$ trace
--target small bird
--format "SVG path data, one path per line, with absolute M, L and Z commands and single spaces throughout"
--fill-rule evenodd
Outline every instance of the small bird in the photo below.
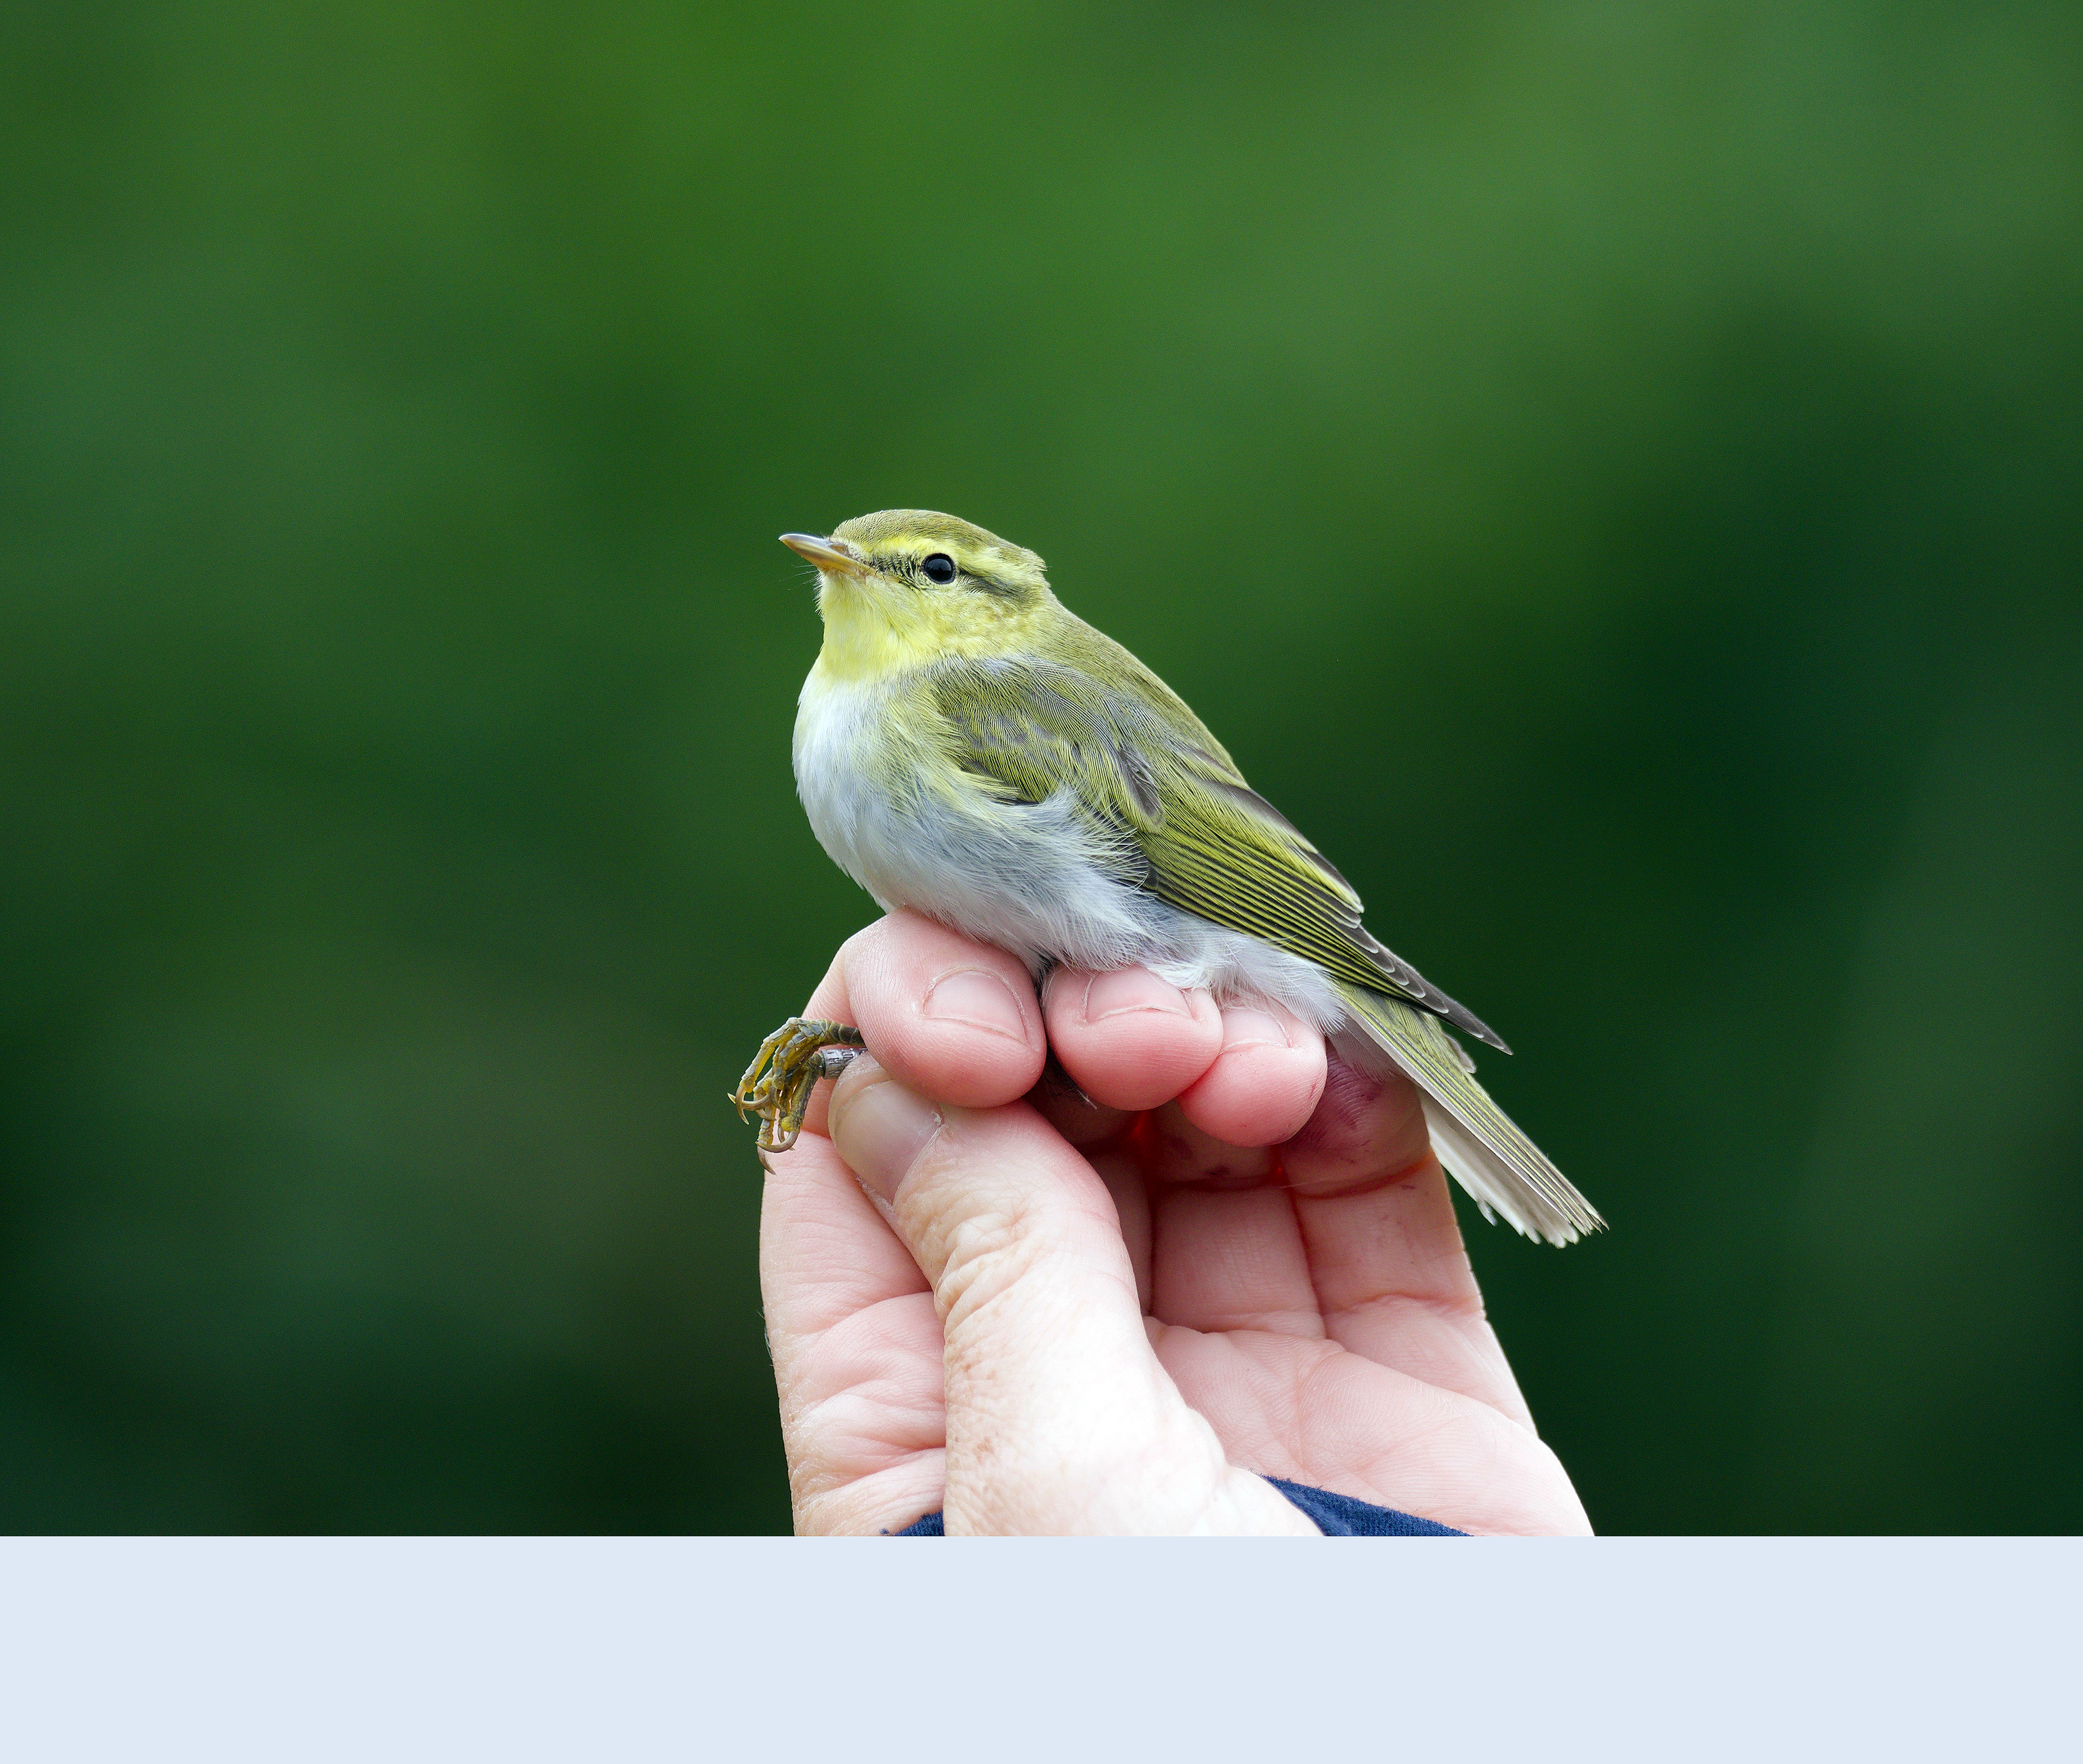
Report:
M 1015 955 L 1039 979 L 1054 964 L 1097 971 L 1139 963 L 1180 988 L 1206 988 L 1219 1005 L 1280 1005 L 1318 1026 L 1346 1062 L 1378 1077 L 1400 1071 L 1419 1086 L 1434 1151 L 1485 1212 L 1559 1246 L 1603 1225 L 1599 1214 L 1490 1098 L 1455 1031 L 1509 1053 L 1496 1033 L 1369 935 L 1358 894 L 1306 838 L 1256 792 L 1189 707 L 1127 650 L 1077 617 L 1055 599 L 1038 556 L 949 514 L 906 509 L 861 516 L 823 537 L 789 533 L 780 540 L 816 566 L 825 641 L 801 692 L 793 742 L 794 776 L 811 825 L 827 853 L 886 910 L 908 908 Z M 793 1018 L 767 1038 L 730 1100 L 761 1117 L 760 1149 L 783 1152 L 796 1143 L 817 1080 L 839 1075 L 864 1045 L 851 1026 Z

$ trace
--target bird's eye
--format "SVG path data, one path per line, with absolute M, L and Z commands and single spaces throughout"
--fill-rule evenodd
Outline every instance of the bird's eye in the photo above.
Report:
M 936 553 L 925 557 L 921 566 L 923 573 L 928 580 L 937 585 L 945 585 L 953 582 L 957 574 L 957 565 L 948 554 Z

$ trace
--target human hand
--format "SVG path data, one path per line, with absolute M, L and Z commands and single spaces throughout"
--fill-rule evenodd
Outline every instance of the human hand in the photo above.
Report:
M 1325 1487 L 1476 1533 L 1583 1532 L 1587 1519 L 1558 1460 L 1539 1440 L 1481 1305 L 1413 1086 L 1377 1083 L 1326 1055 L 1321 1035 L 1293 1018 L 1218 1007 L 1136 968 L 1099 976 L 1057 970 L 1040 1000 L 1020 962 L 911 913 L 894 914 L 847 941 L 805 1013 L 858 1025 L 871 1051 L 814 1103 L 796 1149 L 769 1159 L 762 1231 L 763 1286 L 799 1532 L 891 1532 L 939 1508 L 949 1533 L 1312 1533 L 1315 1529 L 1263 1476 Z M 1043 1076 L 1048 1048 L 1092 1103 Z

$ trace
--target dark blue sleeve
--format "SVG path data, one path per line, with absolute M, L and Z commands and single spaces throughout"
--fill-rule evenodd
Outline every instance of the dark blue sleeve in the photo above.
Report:
M 1266 1479 L 1319 1527 L 1325 1536 L 1414 1536 L 1459 1537 L 1468 1534 L 1434 1521 L 1377 1505 L 1350 1496 L 1302 1486 L 1274 1477 Z
M 1309 1487 L 1274 1478 L 1265 1478 L 1327 1536 L 1464 1536 L 1468 1534 L 1429 1520 L 1373 1504 L 1350 1496 Z M 944 1537 L 943 1515 L 935 1511 L 893 1535 Z

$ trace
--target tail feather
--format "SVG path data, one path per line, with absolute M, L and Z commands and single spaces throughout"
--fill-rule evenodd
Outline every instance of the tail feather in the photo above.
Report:
M 1599 1213 L 1506 1115 L 1473 1077 L 1465 1053 L 1436 1018 L 1384 993 L 1341 984 L 1339 989 L 1351 1008 L 1354 1029 L 1365 1040 L 1361 1064 L 1379 1064 L 1380 1055 L 1420 1085 L 1434 1150 L 1444 1165 L 1477 1201 L 1486 1217 L 1500 1214 L 1524 1236 L 1541 1237 L 1559 1247 L 1604 1225 Z

